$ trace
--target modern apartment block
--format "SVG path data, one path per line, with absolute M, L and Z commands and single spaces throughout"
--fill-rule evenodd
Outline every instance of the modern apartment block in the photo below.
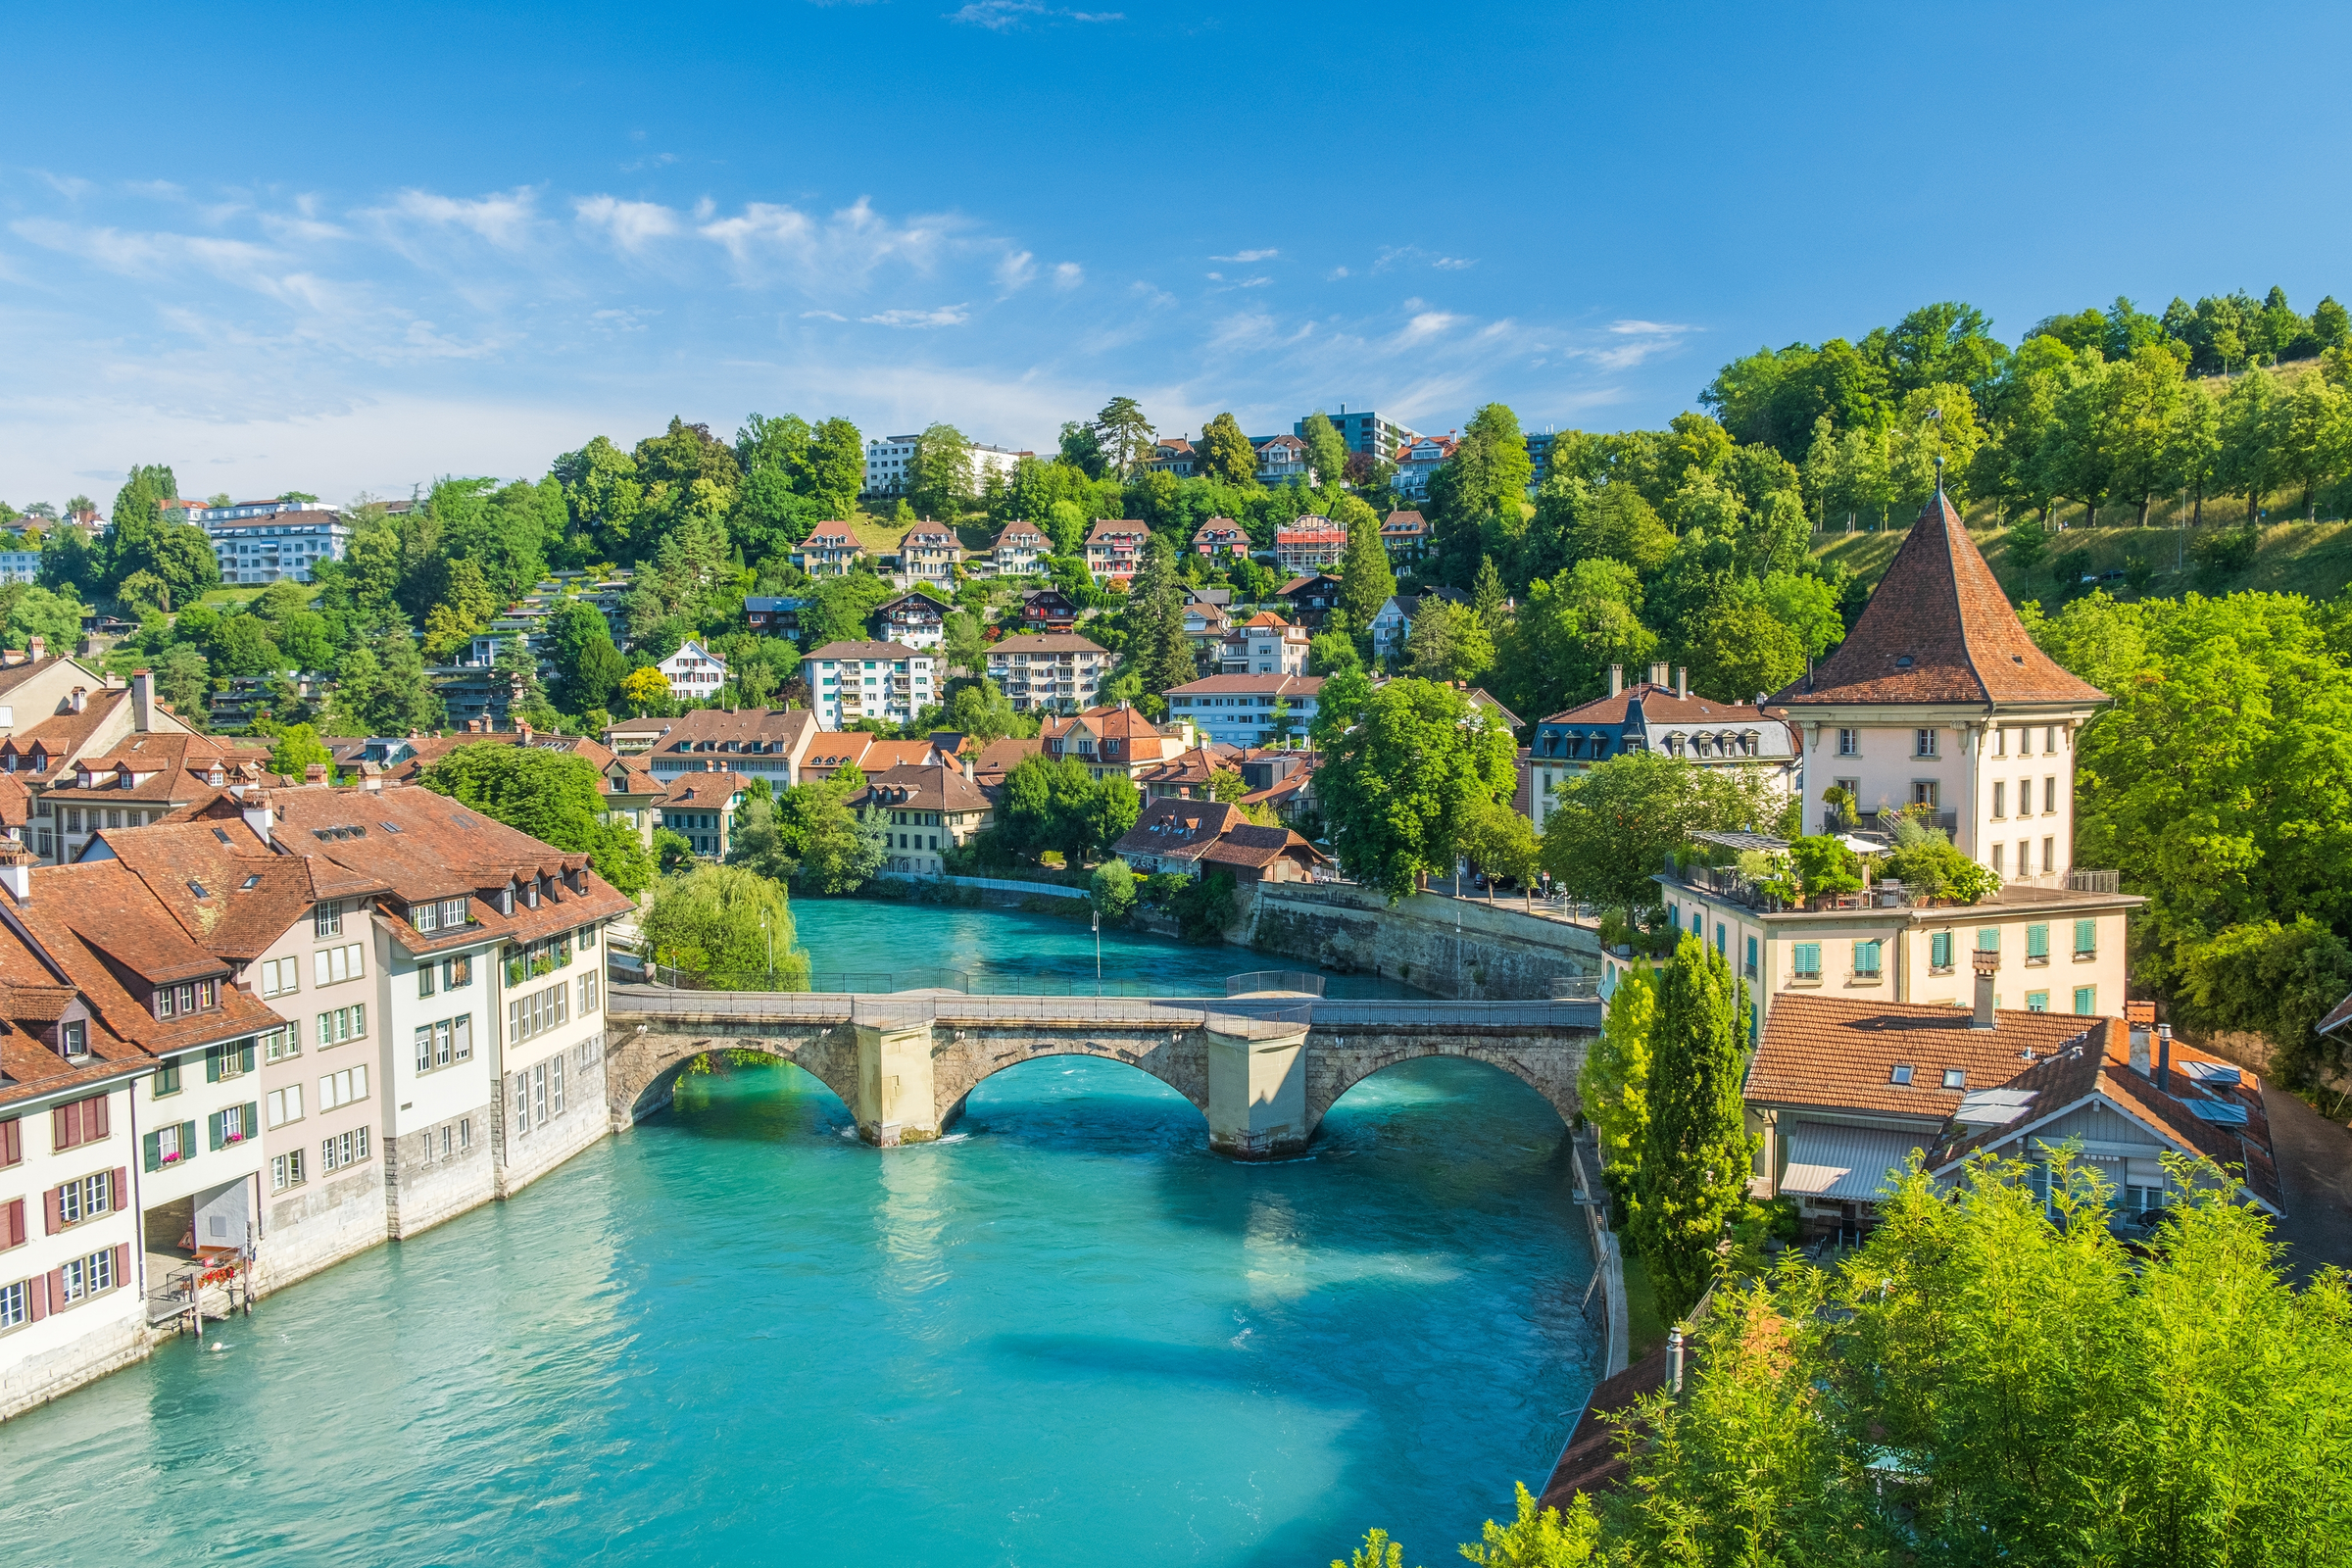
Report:
M 1104 648 L 1076 633 L 1042 633 L 1006 637 L 989 647 L 987 655 L 988 677 L 1001 688 L 1016 710 L 1074 711 L 1094 705 L 1102 679 L 1113 662 Z
M 606 743 L 613 753 L 633 763 L 642 762 L 664 787 L 682 773 L 724 769 L 767 780 L 777 791 L 802 781 L 801 768 L 819 727 L 815 713 L 804 709 L 696 710 L 674 718 L 648 718 L 616 723 L 606 730 Z
M 1170 688 L 1166 693 L 1171 720 L 1190 720 L 1206 740 L 1236 747 L 1257 747 L 1287 738 L 1305 736 L 1315 712 L 1324 677 L 1278 673 L 1222 673 Z
M 1419 439 L 1418 433 L 1372 411 L 1350 412 L 1344 402 L 1337 413 L 1321 411 L 1339 432 L 1351 454 L 1361 454 L 1394 463 L 1399 450 Z M 1303 438 L 1309 415 L 1294 423 L 1293 434 Z
M 266 584 L 285 579 L 306 583 L 313 581 L 318 564 L 345 560 L 352 530 L 337 513 L 325 510 L 281 510 L 235 520 L 205 520 L 205 524 L 224 585 Z M 236 509 L 209 509 L 207 518 L 214 512 L 240 512 Z
M 945 670 L 939 656 L 893 642 L 832 642 L 812 651 L 803 662 L 819 727 L 836 731 L 869 717 L 906 724 L 925 707 L 938 700 Z

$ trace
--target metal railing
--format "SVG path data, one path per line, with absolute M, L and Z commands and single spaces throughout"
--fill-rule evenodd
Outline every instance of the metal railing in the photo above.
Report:
M 1234 997 L 1262 992 L 1302 992 L 1321 998 L 1326 993 L 1327 981 L 1322 974 L 1302 971 L 1262 970 L 1228 976 L 1225 982 L 1225 996 Z
M 781 1021 L 879 1022 L 894 1019 L 956 1022 L 1020 1021 L 1036 1023 L 1097 1022 L 1196 1027 L 1211 1016 L 1298 1026 L 1370 1028 L 1393 1027 L 1460 1028 L 1598 1027 L 1601 1009 L 1597 1001 L 1578 999 L 1480 1002 L 1322 999 L 1303 1004 L 1288 998 L 1227 998 L 1041 997 L 940 992 L 928 995 L 674 990 L 651 986 L 615 986 L 608 992 L 607 1008 L 612 1014 Z

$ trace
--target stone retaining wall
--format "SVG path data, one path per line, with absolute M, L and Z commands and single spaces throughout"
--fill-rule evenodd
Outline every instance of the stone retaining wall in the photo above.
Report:
M 1554 979 L 1598 975 L 1598 936 L 1591 929 L 1527 913 L 1504 901 L 1494 906 L 1416 893 L 1391 907 L 1378 892 L 1351 884 L 1263 884 L 1229 940 L 1316 968 L 1393 978 L 1450 1000 L 1533 1000 L 1548 998 Z

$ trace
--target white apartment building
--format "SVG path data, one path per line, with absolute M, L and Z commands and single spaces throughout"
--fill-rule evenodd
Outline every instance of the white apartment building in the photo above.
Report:
M 894 642 L 833 642 L 812 651 L 804 662 L 813 710 L 822 730 L 839 730 L 870 717 L 907 724 L 925 707 L 937 701 L 944 678 L 944 664 L 937 656 Z
M 862 496 L 883 497 L 906 494 L 910 488 L 919 434 L 877 437 L 867 441 Z M 1008 479 L 1019 460 L 1036 454 L 976 443 L 970 445 L 968 459 L 972 488 L 977 494 L 992 471 Z
M 1232 673 L 1214 675 L 1171 688 L 1165 693 L 1171 720 L 1191 720 L 1207 741 L 1243 748 L 1276 744 L 1281 738 L 1281 722 L 1286 721 L 1289 738 L 1304 737 L 1314 715 L 1324 677 L 1290 674 Z
M 688 640 L 674 653 L 657 665 L 666 680 L 673 698 L 682 701 L 711 701 L 726 680 L 726 665 L 698 641 Z
M 41 562 L 41 552 L 34 550 L 0 551 L 0 583 L 18 583 L 30 584 L 36 582 Z
M 1105 649 L 1075 633 L 1042 633 L 1006 637 L 987 648 L 988 678 L 997 684 L 1016 710 L 1076 711 L 1096 705 L 1101 682 L 1113 663 Z
M 666 787 L 684 772 L 723 770 L 765 779 L 778 791 L 802 781 L 801 768 L 819 728 L 815 715 L 806 709 L 703 709 L 672 718 L 648 718 L 613 724 L 606 733 L 606 744 L 615 753 L 632 759 L 641 758 L 656 781 Z
M 346 556 L 351 530 L 336 512 L 272 503 L 249 504 L 227 509 L 202 509 L 201 518 L 191 510 L 191 520 L 201 520 L 211 541 L 224 585 L 264 584 L 285 579 L 309 583 L 319 562 L 341 562 Z M 264 505 L 280 510 L 246 513 L 246 507 Z M 214 512 L 225 514 L 215 521 Z

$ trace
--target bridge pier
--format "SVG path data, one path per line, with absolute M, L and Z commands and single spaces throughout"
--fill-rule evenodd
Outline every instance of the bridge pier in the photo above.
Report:
M 1313 1132 L 1307 1114 L 1306 1027 L 1268 1024 L 1239 1035 L 1216 1027 L 1206 1027 L 1209 1141 L 1213 1151 L 1236 1159 L 1262 1159 L 1286 1156 L 1303 1152 Z
M 857 1024 L 858 1097 L 853 1109 L 861 1140 L 885 1149 L 934 1140 L 941 1135 L 941 1119 L 936 1106 L 933 1062 L 933 1028 L 929 1021 L 911 1023 Z

